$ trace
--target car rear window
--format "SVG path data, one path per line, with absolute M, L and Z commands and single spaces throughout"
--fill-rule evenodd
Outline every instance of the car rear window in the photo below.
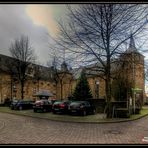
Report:
M 44 101 L 39 100 L 34 103 L 39 103 Z
M 29 101 L 21 100 L 17 103 L 25 104 L 29 103 L 27 102 Z
M 54 102 L 54 104 L 59 104 L 63 102 L 61 101 L 58 101 Z
M 80 105 L 82 103 L 80 102 L 73 102 L 69 105 Z
M 12 104 L 16 104 L 18 101 L 19 100 L 14 100 L 13 99 Z
M 52 101 L 50 100 L 47 101 L 50 103 L 52 103 Z

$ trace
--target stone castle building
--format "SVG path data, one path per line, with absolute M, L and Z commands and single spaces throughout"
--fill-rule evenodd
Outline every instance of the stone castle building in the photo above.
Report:
M 40 90 L 47 90 L 52 93 L 54 98 L 61 99 L 67 99 L 72 93 L 76 85 L 78 79 L 83 68 L 73 69 L 68 69 L 67 65 L 64 61 L 61 66 L 61 70 L 57 71 L 58 73 L 58 77 L 56 77 L 57 73 L 56 74 L 52 67 L 48 68 L 43 66 L 33 64 L 29 67 L 27 72 L 28 78 L 26 82 L 25 81 L 24 94 L 24 98 L 29 99 L 35 99 L 37 98 L 33 95 L 35 94 Z M 119 61 L 124 61 L 123 63 L 118 65 L 114 65 L 113 71 L 116 75 L 120 70 L 121 75 L 120 79 L 126 79 L 128 82 L 128 94 L 131 90 L 132 94 L 131 95 L 138 93 L 136 92 L 141 92 L 139 93 L 143 101 L 145 91 L 144 88 L 145 84 L 144 71 L 144 56 L 138 52 L 135 46 L 134 40 L 132 36 L 131 36 L 130 40 L 130 44 L 128 49 L 125 53 L 120 56 Z M 0 103 L 3 103 L 6 98 L 21 98 L 21 96 L 20 85 L 15 76 L 14 74 L 12 77 L 8 62 L 9 61 L 15 60 L 13 58 L 0 54 Z M 89 70 L 88 73 L 87 77 L 91 90 L 93 97 L 93 98 L 98 99 L 105 98 L 105 84 L 104 80 L 99 77 L 95 75 L 91 74 L 91 70 Z

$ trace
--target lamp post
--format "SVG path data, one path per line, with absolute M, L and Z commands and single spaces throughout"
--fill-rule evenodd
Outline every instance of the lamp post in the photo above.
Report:
M 136 96 L 136 89 L 134 88 L 132 88 L 133 98 L 133 111 L 135 115 L 135 109 L 136 111 L 135 107 L 136 108 L 135 102 Z
M 134 90 L 134 95 L 133 99 L 134 103 L 133 101 L 134 105 L 133 103 L 134 107 L 134 115 L 135 113 L 135 98 L 136 92 Z
M 14 96 L 16 99 L 16 87 L 14 83 L 13 88 Z
M 96 96 L 98 100 L 99 98 L 99 81 L 97 79 L 96 84 Z

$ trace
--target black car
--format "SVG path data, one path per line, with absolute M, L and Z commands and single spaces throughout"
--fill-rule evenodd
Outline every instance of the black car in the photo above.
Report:
M 62 113 L 63 114 L 68 113 L 68 107 L 71 102 L 72 101 L 64 100 L 58 100 L 60 101 L 55 101 L 52 106 L 52 111 L 54 114 L 57 113 Z
M 52 101 L 48 100 L 38 100 L 33 104 L 33 108 L 34 112 L 40 111 L 45 112 L 50 112 L 52 108 Z
M 16 110 L 30 109 L 32 109 L 33 105 L 33 101 L 31 100 L 13 100 L 11 103 L 10 107 L 13 111 L 13 109 Z
M 15 100 L 17 99 L 13 100 L 12 99 L 10 106 L 10 107 L 13 111 L 16 105 L 19 100 Z
M 68 110 L 70 114 L 76 114 L 84 116 L 90 114 L 95 114 L 96 113 L 96 109 L 95 106 L 87 101 L 74 101 L 69 105 Z

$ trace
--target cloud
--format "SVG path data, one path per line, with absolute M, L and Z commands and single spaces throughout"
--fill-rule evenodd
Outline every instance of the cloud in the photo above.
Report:
M 43 19 L 40 19 L 36 18 L 36 20 L 28 16 L 28 11 L 27 13 L 26 8 L 30 5 L 20 5 L 16 4 L 18 5 L 0 5 L 0 52 L 1 54 L 10 55 L 9 50 L 8 50 L 12 42 L 16 39 L 20 38 L 22 36 L 20 35 L 25 35 L 29 37 L 31 45 L 35 50 L 35 52 L 38 58 L 38 61 L 42 64 L 46 64 L 50 57 L 49 56 L 49 49 L 48 45 L 49 43 L 49 39 L 47 35 L 47 32 L 54 33 L 56 34 L 56 23 L 51 15 L 52 15 L 50 11 L 50 10 L 45 9 L 47 10 L 43 12 L 41 10 L 44 8 L 38 9 L 32 9 L 32 14 L 37 12 L 36 10 L 38 10 L 38 15 Z M 48 13 L 48 18 L 46 14 L 46 18 L 44 15 L 46 11 Z M 46 26 L 50 25 L 50 31 L 48 27 Z
M 55 37 L 59 32 L 58 25 L 56 21 L 59 17 L 61 17 L 64 12 L 64 10 L 63 12 L 65 6 L 63 5 L 64 6 L 48 5 L 30 5 L 26 7 L 26 10 L 28 15 L 32 20 L 34 24 L 46 27 L 48 30 L 49 34 Z

